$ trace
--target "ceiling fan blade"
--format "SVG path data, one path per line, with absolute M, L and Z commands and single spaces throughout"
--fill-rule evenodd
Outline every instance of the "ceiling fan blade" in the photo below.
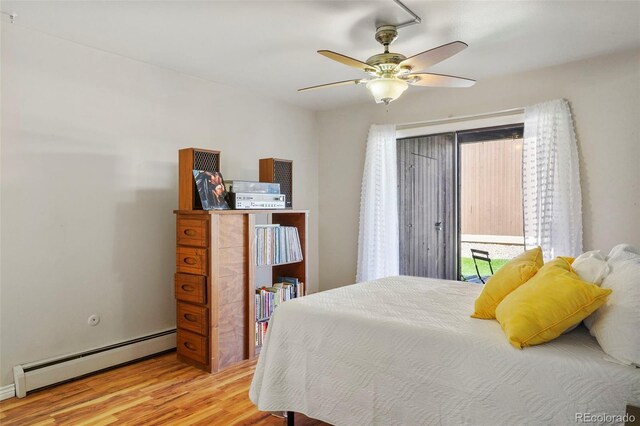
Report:
M 298 89 L 298 92 L 318 89 L 328 87 L 336 86 L 340 86 L 354 84 L 359 84 L 369 81 L 366 79 L 355 79 L 353 80 L 349 80 L 343 81 L 324 84 L 313 86 Z
M 366 72 L 376 71 L 373 67 L 364 62 L 358 60 L 332 51 L 326 50 L 319 50 L 318 53 L 328 58 L 341 63 L 345 65 L 359 69 Z
M 400 78 L 405 80 L 410 84 L 416 86 L 441 87 L 470 87 L 474 85 L 476 81 L 474 80 L 460 77 L 429 73 L 416 73 L 414 74 L 408 74 Z
M 458 53 L 468 47 L 466 43 L 459 41 L 455 41 L 420 53 L 410 57 L 399 63 L 398 67 L 409 67 L 412 72 L 423 70 L 436 64 Z

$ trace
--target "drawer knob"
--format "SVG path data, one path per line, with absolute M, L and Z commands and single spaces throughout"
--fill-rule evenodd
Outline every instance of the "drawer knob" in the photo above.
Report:
M 195 315 L 186 313 L 188 314 L 184 314 L 184 318 L 188 321 L 192 322 L 196 322 L 197 321 L 197 317 Z
M 191 285 L 187 284 L 183 284 L 182 286 L 181 284 L 181 289 L 186 292 L 192 292 L 194 291 L 194 287 Z
M 184 232 L 185 235 L 190 236 L 195 236 L 197 234 L 195 230 L 191 229 L 185 229 Z
M 191 257 L 187 257 L 183 259 L 184 262 L 189 265 L 194 265 L 198 262 L 197 261 L 195 258 Z
M 196 350 L 195 344 L 194 346 L 191 342 L 184 342 L 184 346 L 188 349 L 194 351 Z

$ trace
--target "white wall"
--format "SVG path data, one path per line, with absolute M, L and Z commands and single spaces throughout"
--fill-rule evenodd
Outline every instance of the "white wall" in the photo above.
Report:
M 295 207 L 311 209 L 310 235 L 311 291 L 318 287 L 317 241 L 318 179 L 316 124 L 313 113 L 220 84 L 214 84 L 10 25 L 2 25 L 2 70 L 1 225 L 1 385 L 13 382 L 10 372 L 13 365 L 95 347 L 175 326 L 173 290 L 175 223 L 172 211 L 177 207 L 177 149 L 190 146 L 222 150 L 222 172 L 226 178 L 258 180 L 258 158 L 277 157 L 294 160 Z M 102 322 L 96 327 L 87 326 L 87 318 L 94 313 L 101 314 Z
M 640 166 L 640 51 L 636 50 L 576 62 L 556 67 L 481 81 L 469 89 L 428 89 L 410 88 L 400 100 L 391 104 L 387 113 L 385 107 L 372 102 L 319 113 L 320 151 L 320 287 L 324 290 L 355 282 L 356 271 L 359 198 L 367 132 L 371 124 L 406 123 L 478 114 L 526 106 L 539 102 L 565 97 L 571 103 L 579 142 L 583 203 L 584 249 L 609 249 L 617 243 L 626 242 L 640 245 Z

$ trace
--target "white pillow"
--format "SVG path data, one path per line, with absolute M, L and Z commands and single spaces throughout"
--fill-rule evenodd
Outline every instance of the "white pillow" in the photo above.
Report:
M 640 255 L 640 249 L 637 248 L 629 244 L 620 244 L 614 247 L 613 247 L 609 254 L 607 258 L 608 261 L 615 260 L 620 260 L 629 258 L 635 255 Z
M 586 252 L 576 258 L 571 265 L 572 268 L 577 275 L 584 281 L 593 283 L 599 286 L 606 275 L 608 275 L 610 268 L 605 258 L 599 250 L 595 250 Z M 580 325 L 580 322 L 564 331 L 562 334 L 566 334 L 572 331 Z
M 640 250 L 630 245 L 620 245 L 613 248 L 608 258 L 608 262 L 611 269 L 610 273 L 603 281 L 601 287 L 613 290 L 605 304 L 584 321 L 593 336 L 595 336 L 603 350 L 609 355 L 624 364 L 640 366 Z
M 601 284 L 603 280 L 610 272 L 610 268 L 605 258 L 599 250 L 595 250 L 586 252 L 576 258 L 572 264 L 572 268 L 575 272 L 582 280 L 599 285 Z

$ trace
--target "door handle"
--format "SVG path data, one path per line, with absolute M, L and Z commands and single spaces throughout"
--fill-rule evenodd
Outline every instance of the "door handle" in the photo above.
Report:
M 441 231 L 442 229 L 442 222 L 435 222 L 434 226 L 437 231 Z

